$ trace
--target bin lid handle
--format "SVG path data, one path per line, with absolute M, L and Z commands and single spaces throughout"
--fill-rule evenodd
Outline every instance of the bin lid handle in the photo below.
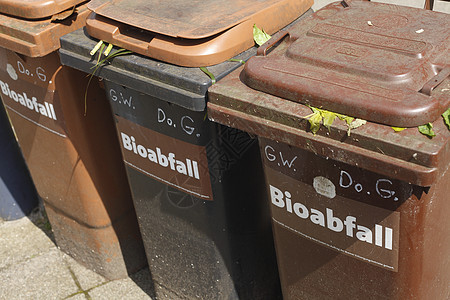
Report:
M 269 40 L 259 47 L 257 51 L 257 55 L 262 56 L 266 56 L 267 52 L 267 50 L 271 48 L 287 36 L 291 37 L 289 31 L 283 30 L 282 30 L 273 35 Z
M 431 92 L 439 85 L 449 76 L 450 76 L 450 67 L 445 67 L 447 68 L 444 68 L 436 75 L 427 82 L 424 85 L 420 91 L 420 92 L 429 96 L 431 96 Z

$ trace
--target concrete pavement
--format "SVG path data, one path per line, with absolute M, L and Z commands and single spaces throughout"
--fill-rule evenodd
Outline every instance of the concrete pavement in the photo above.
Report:
M 148 267 L 136 273 L 125 279 L 110 281 L 79 264 L 75 260 L 58 249 L 54 241 L 50 225 L 41 206 L 29 216 L 15 221 L 4 221 L 0 219 L 0 299 L 10 300 L 19 299 L 68 299 L 72 300 L 89 299 L 156 299 L 154 289 L 158 291 L 159 299 L 176 299 L 175 296 L 161 286 L 151 284 L 151 277 Z

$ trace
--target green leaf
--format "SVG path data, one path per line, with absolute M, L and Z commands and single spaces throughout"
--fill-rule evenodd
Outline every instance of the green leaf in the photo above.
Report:
M 320 109 L 318 109 L 314 107 L 307 105 L 313 112 L 313 114 L 317 114 L 316 113 L 320 114 Z
M 330 128 L 337 116 L 336 117 L 336 113 L 324 110 L 321 110 L 321 112 L 323 119 L 323 124 L 329 131 L 330 129 Z
M 228 61 L 233 62 L 238 62 L 242 64 L 245 64 L 245 61 L 244 60 L 231 58 L 232 59 L 228 59 Z
M 419 126 L 418 127 L 419 132 L 431 138 L 435 136 L 436 136 L 432 128 L 433 128 L 433 125 L 430 123 L 427 124 Z
M 321 116 L 320 112 L 315 112 L 308 120 L 310 124 L 310 128 L 311 132 L 315 135 L 317 133 L 320 128 L 321 123 L 322 119 L 322 114 Z
M 337 117 L 341 120 L 345 121 L 348 124 L 346 125 L 350 125 L 354 119 L 355 118 L 351 117 L 341 114 L 336 113 Z
M 349 124 L 348 125 L 348 129 L 347 133 L 349 137 L 350 135 L 350 133 L 352 129 L 355 129 L 367 123 L 367 121 L 362 119 L 358 119 L 358 118 Z
M 322 115 L 319 109 L 315 108 L 311 106 L 307 105 L 313 112 L 313 113 L 304 117 L 304 118 L 308 119 L 308 121 L 310 124 L 310 128 L 311 132 L 315 135 L 320 128 L 320 127 L 322 120 Z
M 258 46 L 260 46 L 270 39 L 271 37 L 270 35 L 265 32 L 266 31 L 259 29 L 254 23 L 253 28 L 253 36 L 254 40 Z
M 450 108 L 448 108 L 442 115 L 442 116 L 444 119 L 444 121 L 450 131 Z
M 102 56 L 103 51 L 105 47 L 105 44 L 102 44 L 99 51 L 98 50 L 97 63 L 95 66 L 96 67 L 100 64 L 100 60 Z
M 396 132 L 400 132 L 406 129 L 407 128 L 399 127 L 392 127 L 392 129 Z
M 207 75 L 211 78 L 212 84 L 213 86 L 216 82 L 216 80 L 214 75 L 205 67 L 200 67 L 200 71 L 201 70 Z
M 321 122 L 329 130 L 335 119 L 338 117 L 346 122 L 348 129 L 347 133 L 350 137 L 350 131 L 359 127 L 367 123 L 367 120 L 357 119 L 322 109 L 320 109 L 307 105 L 313 112 L 313 113 L 309 115 L 304 117 L 308 119 L 310 126 L 311 132 L 315 135 L 320 128 Z

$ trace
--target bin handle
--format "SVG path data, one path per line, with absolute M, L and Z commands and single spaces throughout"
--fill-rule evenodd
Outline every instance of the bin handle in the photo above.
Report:
M 439 85 L 449 76 L 450 76 L 450 67 L 445 67 L 447 68 L 442 69 L 439 73 L 429 80 L 422 88 L 420 92 L 429 96 L 431 96 L 431 93 L 435 87 L 436 88 Z
M 271 38 L 258 48 L 257 53 L 258 56 L 266 56 L 266 51 L 272 47 L 277 43 L 287 36 L 291 37 L 289 31 L 283 30 L 282 30 L 277 33 Z
M 144 41 L 134 37 L 121 33 L 119 27 L 117 27 L 117 29 L 113 32 L 112 36 L 114 41 L 116 43 L 122 47 L 137 53 L 140 51 L 147 51 L 149 46 L 149 41 Z

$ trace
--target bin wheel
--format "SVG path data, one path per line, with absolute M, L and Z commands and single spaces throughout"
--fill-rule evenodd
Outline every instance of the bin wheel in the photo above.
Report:
M 170 186 L 167 186 L 167 197 L 170 203 L 174 206 L 181 209 L 188 209 L 193 207 L 200 203 L 202 200 L 199 199 L 193 196 L 186 193 L 182 192 L 177 189 Z

